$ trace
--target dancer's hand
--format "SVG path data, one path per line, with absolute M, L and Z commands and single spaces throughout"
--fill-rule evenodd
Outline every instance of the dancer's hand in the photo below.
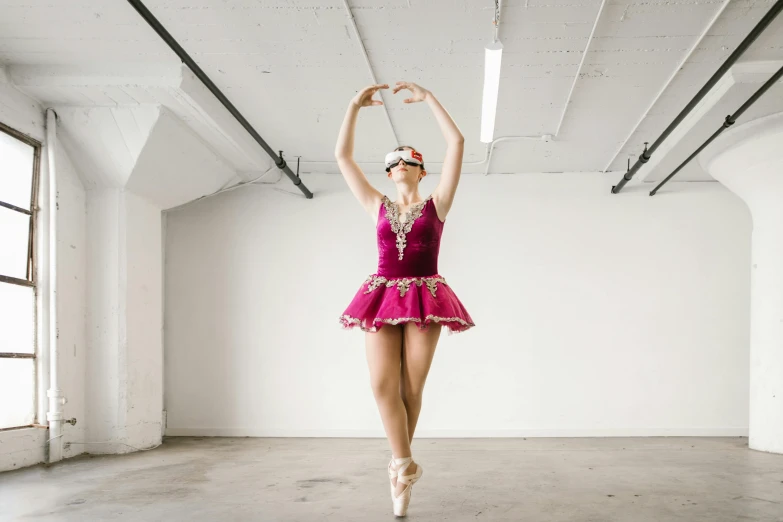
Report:
M 377 91 L 381 89 L 389 89 L 389 84 L 379 84 L 377 85 L 373 85 L 366 87 L 359 92 L 350 102 L 354 104 L 359 108 L 369 106 L 378 106 L 383 105 L 383 101 L 373 100 L 372 98 Z
M 393 92 L 395 94 L 401 90 L 406 89 L 412 91 L 412 96 L 404 100 L 404 103 L 414 103 L 424 101 L 430 93 L 427 90 L 416 84 L 411 82 L 397 82 L 395 88 Z

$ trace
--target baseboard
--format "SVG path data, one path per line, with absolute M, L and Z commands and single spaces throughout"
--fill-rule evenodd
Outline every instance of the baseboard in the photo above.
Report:
M 509 430 L 417 430 L 415 438 L 506 438 L 543 437 L 555 438 L 570 437 L 660 437 L 664 436 L 681 437 L 748 437 L 748 427 L 731 427 L 729 428 L 642 428 L 598 429 L 531 429 Z M 310 430 L 259 428 L 188 428 L 168 427 L 165 431 L 166 436 L 240 437 L 311 438 L 386 438 L 383 430 Z

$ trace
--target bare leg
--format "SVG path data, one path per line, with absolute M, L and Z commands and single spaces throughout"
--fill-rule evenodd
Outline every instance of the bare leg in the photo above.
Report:
M 401 363 L 403 335 L 403 326 L 391 325 L 384 325 L 376 333 L 366 333 L 366 353 L 370 374 L 371 386 L 393 454 L 394 458 L 411 457 L 411 452 L 407 424 L 407 413 L 400 395 Z M 411 474 L 416 471 L 412 463 L 408 469 Z M 397 494 L 404 488 L 405 484 L 399 484 Z
M 373 391 L 392 450 L 394 458 L 409 457 L 411 453 L 410 446 L 421 409 L 423 389 L 433 358 L 442 327 L 437 324 L 432 324 L 422 332 L 415 323 L 407 323 L 401 326 L 385 325 L 375 333 L 366 333 L 366 352 Z M 414 474 L 418 467 L 413 461 L 406 470 L 406 474 Z M 396 495 L 405 490 L 406 485 L 401 483 L 396 485 Z
M 421 409 L 424 385 L 429 372 L 441 331 L 442 325 L 431 323 L 428 328 L 421 331 L 415 323 L 406 323 L 404 327 L 404 334 L 400 393 L 407 412 L 407 421 L 409 442 L 412 442 L 414 433 Z

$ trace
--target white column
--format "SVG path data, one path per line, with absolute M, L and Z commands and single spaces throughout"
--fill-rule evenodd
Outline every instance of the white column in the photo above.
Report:
M 88 427 L 86 450 L 91 453 L 125 453 L 137 448 L 146 449 L 160 444 L 162 436 L 163 357 L 162 342 L 162 268 L 161 213 L 159 208 L 133 193 L 116 188 L 89 191 L 87 204 L 89 253 L 88 259 L 87 380 L 86 386 Z
M 777 113 L 739 126 L 726 132 L 713 142 L 699 157 L 700 163 L 712 176 L 745 201 L 750 210 L 753 222 L 751 283 L 749 448 L 757 450 L 783 454 L 783 113 Z

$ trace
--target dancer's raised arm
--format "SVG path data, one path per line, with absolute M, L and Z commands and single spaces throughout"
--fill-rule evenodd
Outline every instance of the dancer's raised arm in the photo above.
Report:
M 371 99 L 379 89 L 388 89 L 389 85 L 369 85 L 358 93 L 350 102 L 342 124 L 335 149 L 335 157 L 341 172 L 353 194 L 373 219 L 377 218 L 378 209 L 383 195 L 371 185 L 353 157 L 356 124 L 360 108 L 383 105 L 381 101 Z
M 454 121 L 446 110 L 431 92 L 412 82 L 397 82 L 394 92 L 395 94 L 403 89 L 411 90 L 412 97 L 405 99 L 403 103 L 427 102 L 437 121 L 447 144 L 447 148 L 439 182 L 432 194 L 440 218 L 444 220 L 451 207 L 460 179 L 464 147 L 464 137 Z

